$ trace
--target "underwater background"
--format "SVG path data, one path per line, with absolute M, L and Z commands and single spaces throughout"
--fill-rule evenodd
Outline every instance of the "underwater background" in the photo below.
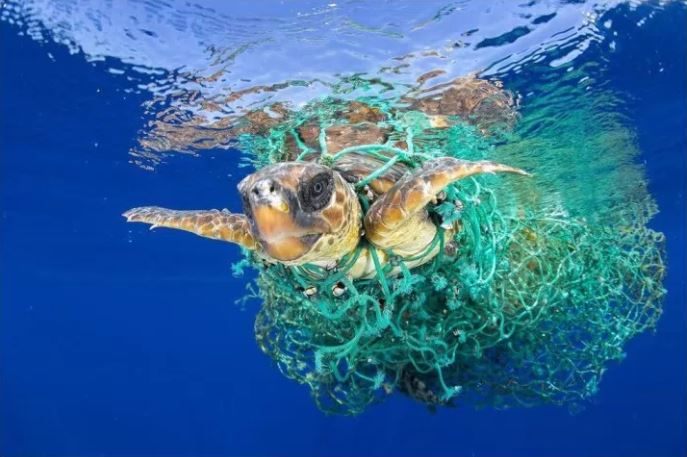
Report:
M 687 454 L 686 438 L 685 239 L 687 6 L 682 2 L 393 2 L 293 3 L 0 1 L 0 173 L 2 221 L 0 225 L 0 456 L 65 455 L 598 455 L 677 456 Z M 626 165 L 625 160 L 641 165 L 659 212 L 648 225 L 666 235 L 667 271 L 663 314 L 655 330 L 630 340 L 622 363 L 610 362 L 596 394 L 575 412 L 557 405 L 502 410 L 464 405 L 431 413 L 422 405 L 398 394 L 354 417 L 324 415 L 313 403 L 307 388 L 285 378 L 256 345 L 253 326 L 259 303 L 242 301 L 252 273 L 234 278 L 231 265 L 240 259 L 239 248 L 170 231 L 127 225 L 120 213 L 136 205 L 153 204 L 178 208 L 241 208 L 235 184 L 249 172 L 225 121 L 249 108 L 279 101 L 295 106 L 339 90 L 353 97 L 363 92 L 346 76 L 355 74 L 367 82 L 365 89 L 389 95 L 435 69 L 437 83 L 472 72 L 499 80 L 519 97 L 524 131 L 534 131 L 546 147 L 580 144 L 619 123 L 638 156 L 620 150 L 613 164 Z M 576 194 L 596 202 L 605 200 L 592 191 L 608 185 L 577 169 Z M 588 162 L 594 147 L 586 143 L 582 162 Z M 642 183 L 622 182 L 617 186 L 631 188 Z

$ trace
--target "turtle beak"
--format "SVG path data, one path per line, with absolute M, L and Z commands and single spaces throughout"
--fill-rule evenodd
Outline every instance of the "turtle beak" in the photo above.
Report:
M 257 182 L 251 187 L 247 197 L 256 238 L 260 240 L 262 247 L 269 256 L 280 261 L 290 261 L 300 258 L 310 249 L 312 243 L 300 238 L 306 234 L 296 220 L 294 212 L 290 210 L 286 197 L 287 192 L 282 190 L 268 179 Z
M 269 207 L 276 212 L 288 213 L 290 209 L 288 204 L 284 198 L 279 185 L 271 179 L 267 178 L 258 181 L 253 184 L 249 192 L 249 198 L 254 211 L 260 207 Z
M 251 214 L 260 238 L 266 241 L 276 241 L 302 231 L 295 222 L 287 200 L 286 193 L 277 182 L 269 178 L 263 178 L 243 187 L 245 202 L 249 207 L 246 212 Z

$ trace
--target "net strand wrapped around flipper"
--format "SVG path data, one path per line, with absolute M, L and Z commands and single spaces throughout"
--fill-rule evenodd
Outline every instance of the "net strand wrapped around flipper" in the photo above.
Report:
M 439 243 L 441 253 L 428 264 L 409 270 L 396 258 L 384 269 L 379 264 L 374 278 L 351 280 L 345 274 L 360 253 L 360 246 L 331 271 L 312 265 L 296 267 L 265 263 L 247 252 L 246 259 L 258 272 L 257 282 L 262 305 L 255 322 L 256 340 L 286 376 L 309 386 L 319 407 L 327 412 L 354 414 L 397 390 L 434 407 L 459 402 L 506 407 L 513 405 L 560 404 L 576 405 L 594 393 L 608 361 L 623 358 L 623 345 L 635 335 L 653 327 L 660 316 L 664 270 L 663 235 L 646 227 L 656 208 L 648 195 L 639 194 L 604 223 L 567 211 L 564 205 L 537 193 L 536 181 L 524 183 L 507 176 L 483 175 L 462 180 L 446 189 L 444 201 L 428 208 L 435 223 L 461 226 L 451 240 L 439 229 L 432 248 Z M 365 186 L 395 163 L 403 163 L 412 170 L 433 157 L 450 156 L 468 160 L 492 159 L 497 135 L 487 136 L 468 123 L 454 117 L 449 128 L 434 129 L 422 112 L 394 110 L 390 105 L 374 100 L 363 101 L 385 115 L 380 124 L 390 132 L 385 144 L 363 144 L 328 153 L 325 128 L 347 122 L 340 115 L 347 103 L 329 99 L 310 104 L 270 130 L 269 136 L 242 136 L 242 147 L 251 152 L 255 167 L 287 160 L 311 158 L 333 166 L 348 153 L 374 155 L 381 167 L 356 185 L 363 209 L 370 205 Z M 296 130 L 310 122 L 320 126 L 316 146 L 306 144 Z M 391 276 L 388 270 L 396 265 L 402 272 Z

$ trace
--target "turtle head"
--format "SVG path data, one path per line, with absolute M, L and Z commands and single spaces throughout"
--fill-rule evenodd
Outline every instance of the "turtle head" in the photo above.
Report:
M 285 162 L 265 167 L 243 179 L 238 187 L 243 199 L 244 211 L 250 222 L 253 235 L 268 256 L 278 261 L 296 264 L 310 262 L 324 262 L 336 260 L 354 249 L 359 240 L 360 222 L 360 207 L 351 186 L 335 170 L 317 163 Z

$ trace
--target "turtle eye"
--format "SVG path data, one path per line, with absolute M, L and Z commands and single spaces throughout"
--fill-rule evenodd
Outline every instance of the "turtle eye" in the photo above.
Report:
M 330 172 L 323 172 L 316 175 L 307 182 L 302 182 L 299 187 L 299 197 L 302 209 L 308 212 L 318 211 L 326 207 L 330 200 L 333 192 L 334 184 L 333 174 Z

